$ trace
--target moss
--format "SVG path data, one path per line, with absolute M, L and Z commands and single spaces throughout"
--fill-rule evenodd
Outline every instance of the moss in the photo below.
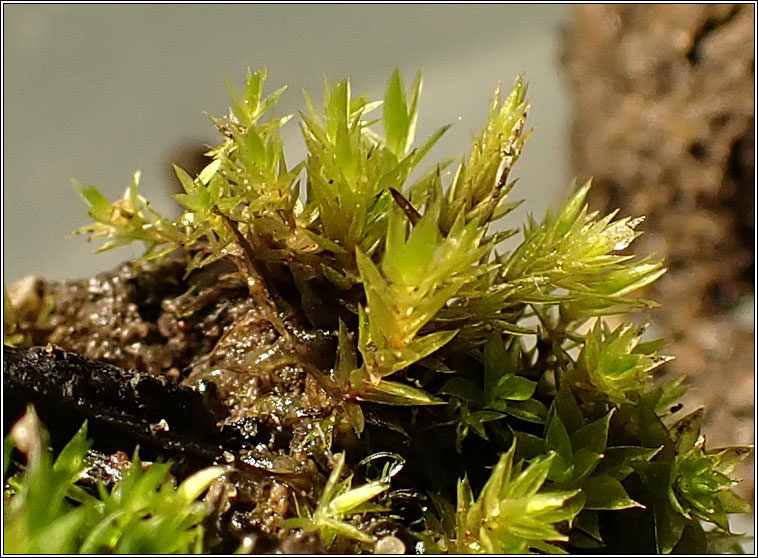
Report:
M 283 89 L 265 95 L 265 72 L 248 73 L 242 93 L 228 85 L 233 105 L 228 117 L 212 119 L 224 141 L 207 153 L 211 161 L 196 177 L 175 168 L 185 193 L 175 196 L 185 211 L 173 221 L 156 213 L 138 192 L 138 172 L 121 200 L 110 202 L 93 187 L 76 184 L 95 221 L 78 232 L 106 239 L 101 250 L 137 241 L 145 243 L 144 258 L 93 282 L 51 285 L 57 304 L 48 321 L 17 323 L 17 331 L 51 331 L 46 338 L 90 356 L 168 376 L 203 393 L 221 412 L 220 428 L 240 433 L 235 445 L 222 447 L 230 471 L 214 492 L 208 550 L 263 551 L 315 532 L 328 551 L 365 551 L 406 548 L 429 552 L 551 552 L 618 547 L 631 533 L 645 552 L 669 552 L 683 546 L 704 551 L 728 537 L 723 514 L 745 509 L 724 480 L 741 449 L 708 452 L 700 440 L 697 416 L 677 421 L 672 406 L 681 392 L 678 384 L 656 387 L 651 373 L 666 360 L 659 341 L 643 341 L 645 328 L 633 324 L 633 314 L 654 304 L 633 294 L 663 274 L 662 262 L 620 254 L 637 237 L 640 220 L 599 215 L 586 207 L 590 183 L 575 189 L 562 206 L 539 221 L 530 216 L 515 249 L 503 252 L 501 242 L 518 231 L 501 227 L 513 207 L 510 173 L 526 141 L 527 86 L 519 76 L 506 96 L 495 91 L 484 126 L 452 174 L 444 162 L 415 173 L 447 126 L 414 148 L 421 77 L 407 90 L 398 71 L 390 78 L 382 104 L 352 94 L 348 80 L 326 85 L 322 111 L 308 97 L 300 121 L 308 156 L 294 167 L 286 163 L 279 131 L 291 118 L 275 116 L 275 104 Z M 714 522 L 718 534 L 706 536 L 698 519 Z M 611 329 L 607 316 L 617 316 L 624 324 Z M 81 305 L 71 306 L 78 288 Z M 107 339 L 91 342 L 109 328 Z M 381 105 L 381 118 L 368 116 Z

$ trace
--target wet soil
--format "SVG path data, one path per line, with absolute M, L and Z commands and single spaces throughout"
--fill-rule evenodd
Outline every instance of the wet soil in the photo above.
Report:
M 295 505 L 315 507 L 330 470 L 330 448 L 356 444 L 351 428 L 342 424 L 341 396 L 327 379 L 336 354 L 336 335 L 331 331 L 306 327 L 299 317 L 279 312 L 272 324 L 271 313 L 257 305 L 235 267 L 224 260 L 184 278 L 185 260 L 179 255 L 159 264 L 127 264 L 87 280 L 50 282 L 30 278 L 12 288 L 11 296 L 24 329 L 36 346 L 28 349 L 6 347 L 5 399 L 16 403 L 6 407 L 5 425 L 13 424 L 13 413 L 20 414 L 26 402 L 34 402 L 57 440 L 65 442 L 85 418 L 90 421 L 96 449 L 102 453 L 99 470 L 106 478 L 115 458 L 141 444 L 143 457 L 176 459 L 175 469 L 180 475 L 217 461 L 233 466 L 212 490 L 216 509 L 209 520 L 208 550 L 232 553 L 246 536 L 255 539 L 254 551 L 323 552 L 319 539 L 281 529 L 281 519 L 295 515 Z M 46 302 L 52 305 L 48 315 L 40 317 Z M 353 462 L 361 458 L 359 450 L 352 455 Z M 393 533 L 400 528 L 396 525 L 384 530 Z

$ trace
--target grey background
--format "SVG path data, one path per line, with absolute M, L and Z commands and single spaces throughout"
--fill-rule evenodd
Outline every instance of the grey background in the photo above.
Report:
M 570 180 L 566 153 L 568 109 L 563 78 L 558 67 L 560 27 L 570 14 L 571 6 L 558 5 L 23 5 L 3 5 L 3 280 L 7 286 L 28 273 L 54 279 L 86 277 L 140 253 L 140 246 L 92 256 L 96 246 L 81 237 L 66 239 L 67 234 L 88 222 L 86 208 L 71 186 L 70 178 L 98 187 L 111 201 L 121 195 L 135 170 L 142 169 L 141 191 L 160 211 L 173 212 L 171 158 L 183 147 L 219 143 L 217 133 L 204 113 L 223 115 L 229 106 L 223 79 L 242 85 L 246 68 L 269 67 L 269 90 L 288 85 L 279 110 L 288 113 L 301 109 L 303 88 L 320 104 L 323 74 L 333 81 L 350 76 L 353 91 L 379 98 L 396 65 L 409 83 L 420 66 L 424 74 L 417 138 L 421 140 L 445 122 L 456 123 L 427 159 L 431 162 L 468 152 L 471 135 L 484 123 L 488 102 L 499 80 L 507 88 L 518 73 L 526 72 L 532 105 L 527 125 L 537 127 L 512 175 L 521 178 L 511 197 L 527 200 L 508 226 L 520 226 L 528 210 L 541 214 L 547 205 L 559 201 Z M 290 164 L 303 155 L 299 130 L 294 120 L 284 128 Z

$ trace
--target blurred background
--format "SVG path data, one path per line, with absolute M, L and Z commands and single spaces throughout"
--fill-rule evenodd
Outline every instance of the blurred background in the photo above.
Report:
M 570 13 L 571 6 L 291 5 L 3 5 L 4 59 L 3 272 L 6 285 L 30 273 L 52 279 L 78 279 L 106 269 L 137 253 L 137 247 L 91 257 L 96 246 L 81 238 L 65 239 L 67 234 L 88 222 L 85 206 L 71 186 L 70 178 L 98 187 L 110 200 L 120 197 L 136 169 L 142 170 L 141 191 L 162 212 L 174 210 L 169 195 L 176 182 L 171 163 L 192 165 L 192 154 L 207 143 L 215 145 L 221 141 L 205 113 L 224 115 L 229 103 L 223 80 L 242 86 L 246 68 L 268 67 L 268 90 L 288 85 L 279 110 L 288 114 L 303 108 L 303 88 L 319 103 L 325 74 L 332 82 L 350 76 L 353 91 L 381 98 L 392 71 L 397 65 L 409 84 L 420 67 L 424 76 L 417 136 L 421 141 L 444 123 L 456 123 L 430 155 L 430 161 L 464 154 L 485 119 L 488 103 L 498 82 L 507 88 L 522 71 L 529 82 L 532 107 L 527 125 L 538 127 L 513 174 L 522 178 L 511 196 L 527 199 L 512 223 L 520 225 L 527 210 L 542 213 L 547 204 L 559 200 L 570 179 L 567 154 L 567 101 L 558 66 L 558 32 Z M 284 129 L 290 164 L 302 157 L 300 132 L 294 119 Z
M 135 170 L 142 170 L 141 192 L 163 213 L 175 213 L 169 196 L 177 188 L 171 163 L 197 171 L 203 146 L 221 142 L 204 112 L 222 116 L 229 106 L 223 80 L 242 85 L 246 68 L 269 67 L 269 91 L 288 84 L 279 112 L 291 113 L 301 109 L 303 88 L 319 103 L 325 74 L 332 82 L 350 76 L 353 91 L 381 99 L 388 78 L 397 66 L 409 82 L 420 67 L 424 76 L 417 135 L 421 141 L 444 123 L 455 123 L 429 157 L 430 161 L 462 155 L 483 123 L 489 100 L 499 81 L 506 89 L 518 73 L 526 73 L 532 107 L 526 127 L 537 127 L 512 175 L 520 178 L 511 196 L 527 200 L 511 217 L 510 226 L 520 226 L 528 211 L 540 215 L 563 198 L 572 178 L 595 178 L 593 209 L 621 209 L 621 215 L 647 215 L 642 239 L 632 251 L 665 256 L 670 270 L 649 295 L 664 304 L 653 318 L 655 331 L 671 341 L 666 353 L 677 355 L 670 372 L 688 374 L 694 386 L 686 407 L 706 404 L 709 447 L 755 443 L 754 325 L 755 297 L 754 6 L 704 5 L 650 7 L 610 5 L 36 5 L 4 4 L 3 11 L 3 281 L 8 286 L 29 273 L 49 279 L 85 278 L 138 254 L 139 246 L 92 257 L 95 245 L 65 235 L 87 223 L 86 207 L 72 189 L 70 179 L 98 187 L 110 200 L 120 197 Z M 294 120 L 283 131 L 290 165 L 304 155 L 299 130 Z M 753 500 L 754 459 L 743 469 L 742 493 Z M 753 518 L 742 517 L 736 530 L 753 532 Z

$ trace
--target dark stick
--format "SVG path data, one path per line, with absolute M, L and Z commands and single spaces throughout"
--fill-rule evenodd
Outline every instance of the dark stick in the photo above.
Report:
M 209 461 L 221 459 L 225 445 L 235 447 L 233 432 L 223 431 L 218 427 L 216 418 L 204 403 L 202 395 L 193 389 L 175 383 L 164 377 L 158 377 L 134 370 L 126 370 L 50 346 L 25 348 L 3 346 L 3 387 L 4 429 L 6 433 L 28 404 L 32 402 L 49 430 L 54 443 L 65 443 L 84 420 L 88 420 L 89 437 L 93 439 L 96 448 L 106 451 L 122 450 L 131 453 L 136 443 L 149 454 L 186 455 Z

